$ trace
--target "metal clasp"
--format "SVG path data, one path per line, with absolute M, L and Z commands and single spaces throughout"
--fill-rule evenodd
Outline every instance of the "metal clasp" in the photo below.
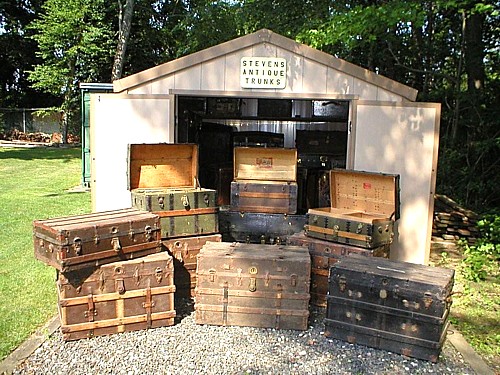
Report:
M 339 283 L 338 281 L 339 286 L 339 290 L 342 292 L 344 292 L 346 288 L 346 282 L 347 284 L 345 277 L 343 276 L 342 275 L 339 279 Z
M 189 200 L 187 195 L 183 195 L 182 197 L 181 195 L 181 201 L 184 207 L 186 208 L 190 206 Z
M 158 199 L 158 203 L 160 208 L 163 209 L 164 207 L 164 198 L 163 196 L 159 196 Z
M 209 276 L 209 280 L 210 282 L 214 282 L 215 280 L 215 276 L 216 270 L 212 268 L 208 270 Z
M 161 268 L 159 267 L 158 266 L 155 270 L 155 277 L 158 284 L 160 284 L 162 280 L 163 276 L 163 272 Z
M 116 279 L 115 282 L 115 289 L 117 293 L 121 295 L 125 293 L 125 287 L 124 280 L 122 279 Z
M 431 292 L 425 292 L 424 295 L 423 302 L 424 300 L 424 305 L 426 309 L 430 309 L 429 308 L 432 304 L 433 303 L 432 294 Z
M 248 290 L 252 292 L 255 292 L 257 288 L 256 287 L 256 277 L 250 277 Z M 248 272 L 249 272 L 250 275 L 255 275 L 259 272 L 258 271 L 257 267 L 253 266 L 251 267 L 250 267 Z
M 111 244 L 114 251 L 118 253 L 119 252 L 120 252 L 122 248 L 120 242 L 119 238 L 117 237 L 115 237 L 111 239 Z
M 82 251 L 82 241 L 80 237 L 75 237 L 73 240 L 73 248 L 76 255 L 81 255 Z
M 152 240 L 152 227 L 148 225 L 146 227 L 145 225 L 144 234 L 145 240 L 148 242 Z
M 209 194 L 204 194 L 203 200 L 206 205 L 209 206 L 210 201 L 209 196 Z

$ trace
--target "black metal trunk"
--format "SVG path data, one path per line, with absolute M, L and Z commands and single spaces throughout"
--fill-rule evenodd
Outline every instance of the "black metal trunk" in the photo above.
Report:
M 302 230 L 305 223 L 305 215 L 270 214 L 262 213 L 242 213 L 238 212 L 221 210 L 219 213 L 220 233 L 221 231 L 223 241 L 230 242 L 263 243 L 268 244 L 285 243 L 287 237 Z
M 327 299 L 327 313 L 325 321 L 325 335 L 382 349 L 394 351 L 404 355 L 436 362 L 446 334 L 454 277 L 454 270 L 394 261 L 381 258 L 374 258 L 367 262 L 365 257 L 352 255 L 342 258 L 330 267 L 329 288 Z

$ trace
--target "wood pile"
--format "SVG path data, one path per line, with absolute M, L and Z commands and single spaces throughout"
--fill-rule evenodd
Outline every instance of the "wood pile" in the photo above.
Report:
M 50 144 L 51 143 L 62 143 L 62 137 L 61 133 L 54 133 L 50 134 L 41 132 L 27 133 L 20 131 L 17 129 L 13 129 L 5 133 L 0 132 L 0 140 L 13 141 L 29 142 L 44 143 Z M 68 134 L 67 139 L 67 143 L 79 143 L 81 139 L 77 136 L 72 134 Z
M 477 222 L 480 218 L 475 212 L 466 209 L 462 207 L 456 202 L 444 195 L 435 194 L 434 215 L 432 235 L 432 241 L 443 242 L 449 242 L 454 243 L 460 239 L 465 239 L 470 246 L 475 243 L 479 233 L 477 226 Z

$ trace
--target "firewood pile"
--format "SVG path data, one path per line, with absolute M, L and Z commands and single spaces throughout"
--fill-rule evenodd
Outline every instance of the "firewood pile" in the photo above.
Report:
M 432 241 L 442 241 L 455 243 L 458 239 L 465 239 L 470 246 L 475 243 L 479 233 L 477 226 L 478 216 L 475 212 L 464 208 L 451 199 L 444 195 L 435 194 L 433 227 L 432 234 Z
M 51 134 L 39 132 L 30 133 L 26 133 L 14 128 L 15 129 L 10 130 L 5 133 L 0 131 L 0 140 L 11 141 L 27 142 L 32 143 L 62 143 L 62 137 L 61 133 L 56 132 Z M 67 139 L 67 143 L 73 144 L 74 143 L 80 143 L 80 139 L 78 135 L 68 134 Z

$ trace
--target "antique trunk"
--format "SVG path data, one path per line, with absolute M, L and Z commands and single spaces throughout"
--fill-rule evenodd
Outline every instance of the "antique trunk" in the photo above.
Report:
M 160 216 L 161 230 L 161 238 L 168 238 L 209 234 L 218 232 L 218 223 L 216 199 L 216 190 L 201 188 L 198 182 L 198 150 L 196 144 L 130 144 L 129 149 L 129 187 L 132 198 L 132 207 L 153 212 Z
M 121 260 L 130 259 L 156 253 L 161 251 L 160 225 L 158 215 L 130 208 L 125 209 L 41 220 L 34 220 L 33 225 L 34 253 L 36 258 L 60 271 L 65 272 L 92 267 Z
M 306 248 L 294 246 L 207 242 L 202 248 L 198 256 L 197 281 L 195 300 L 195 320 L 197 324 L 246 326 L 285 329 L 306 330 L 308 326 L 309 302 L 310 258 Z
M 231 182 L 231 210 L 242 212 L 275 213 L 290 214 L 295 214 L 297 210 L 297 191 L 297 182 L 262 181 L 243 180 Z
M 330 183 L 331 207 L 312 208 L 308 210 L 306 232 L 308 236 L 335 242 L 368 248 L 374 248 L 392 243 L 394 235 L 394 221 L 399 218 L 399 176 L 380 173 L 375 173 L 338 169 L 330 170 Z
M 61 325 L 61 330 L 64 340 L 72 340 L 129 331 L 139 330 L 173 325 L 176 314 L 174 307 L 174 297 L 175 287 L 173 282 L 174 272 L 172 258 L 168 253 L 163 252 L 136 259 L 108 264 L 93 270 L 88 269 L 59 274 L 57 282 L 59 314 Z
M 219 212 L 220 230 L 222 236 L 222 240 L 226 242 L 238 242 L 268 244 L 277 244 L 284 243 L 289 236 L 303 230 L 305 223 L 305 215 L 270 214 L 262 213 L 243 213 L 232 211 L 222 210 Z
M 284 147 L 284 134 L 271 132 L 253 131 L 241 131 L 239 132 L 235 132 L 232 134 L 233 142 L 233 147 Z
M 197 256 L 202 246 L 208 241 L 215 242 L 221 242 L 222 235 L 218 234 L 211 235 L 187 237 L 163 240 L 162 243 L 164 247 L 173 258 L 174 268 L 174 283 L 176 287 L 175 298 L 185 298 L 194 297 L 194 290 L 196 286 L 196 274 Z
M 392 351 L 408 356 L 436 362 L 446 335 L 454 277 L 454 270 L 394 261 L 381 258 L 372 258 L 369 262 L 363 257 L 352 255 L 342 258 L 331 266 L 329 280 L 329 293 L 327 297 L 327 310 L 325 322 L 325 335 L 355 343 Z
M 336 243 L 305 236 L 304 232 L 300 232 L 292 235 L 287 240 L 287 244 L 295 246 L 303 246 L 307 247 L 311 256 L 311 303 L 317 306 L 326 307 L 326 298 L 328 291 L 328 279 L 330 267 L 342 257 L 354 254 L 361 255 L 367 257 L 382 257 L 389 258 L 390 245 L 386 245 L 373 249 L 367 249 L 359 247 Z
M 296 130 L 296 147 L 299 154 L 322 155 L 336 157 L 345 157 L 347 150 L 347 130 L 335 131 L 313 130 Z
M 247 180 L 292 182 L 296 182 L 297 172 L 297 153 L 296 149 L 280 148 L 246 147 L 234 147 L 234 180 L 238 181 Z

